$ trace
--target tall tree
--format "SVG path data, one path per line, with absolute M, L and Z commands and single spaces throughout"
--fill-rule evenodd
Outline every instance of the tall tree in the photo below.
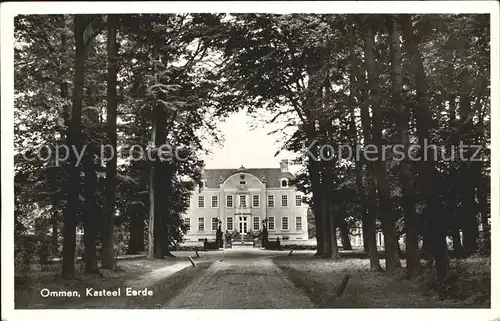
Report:
M 396 143 L 403 147 L 404 155 L 409 155 L 409 112 L 407 106 L 402 100 L 402 62 L 400 41 L 400 37 L 397 19 L 393 16 L 387 16 L 386 21 L 389 34 L 391 49 L 391 72 L 392 94 L 392 100 L 396 115 L 396 122 L 397 136 Z M 403 207 L 405 218 L 407 271 L 409 276 L 419 272 L 420 268 L 420 256 L 418 244 L 418 216 L 415 208 L 413 184 L 413 172 L 406 156 L 401 162 L 401 179 L 403 202 Z
M 376 225 L 377 209 L 376 194 L 375 177 L 373 173 L 373 162 L 367 161 L 364 157 L 357 160 L 355 165 L 356 171 L 356 182 L 358 198 L 363 206 L 362 218 L 363 234 L 364 240 L 367 246 L 370 259 L 370 270 L 375 271 L 382 271 L 379 261 L 376 240 Z M 353 107 L 351 111 L 351 132 L 358 136 L 355 121 L 355 103 L 359 101 L 359 106 L 361 122 L 361 132 L 365 146 L 371 144 L 372 138 L 372 125 L 369 112 L 368 89 L 367 83 L 364 71 L 358 70 L 358 65 L 361 65 L 361 61 L 356 57 L 355 50 L 354 41 L 350 36 L 348 39 L 348 48 L 350 52 L 349 59 L 351 66 L 351 71 L 349 77 L 349 82 L 350 100 Z M 361 168 L 363 164 L 366 168 L 366 177 L 367 185 L 366 192 L 363 184 Z M 349 34 L 354 30 L 351 20 L 347 25 L 347 30 Z M 356 138 L 354 146 L 356 151 L 359 145 L 360 139 Z
M 377 69 L 373 52 L 374 40 L 373 24 L 374 20 L 364 16 L 361 19 L 361 23 L 365 31 L 364 42 L 364 47 L 365 63 L 368 80 L 368 86 L 370 90 L 370 100 L 372 111 L 371 141 L 377 152 L 373 167 L 371 167 L 376 178 L 379 204 L 379 214 L 382 221 L 382 226 L 384 234 L 386 269 L 389 273 L 401 265 L 397 256 L 395 222 L 394 214 L 391 207 L 390 194 L 385 159 L 382 159 L 383 155 L 382 149 L 384 148 L 382 136 L 383 116 L 380 101 L 380 91 L 377 78 Z M 365 118 L 367 113 L 365 112 Z
M 117 25 L 119 17 L 111 14 L 107 16 L 107 60 L 108 64 L 107 79 L 107 115 L 106 119 L 107 125 L 107 135 L 112 152 L 111 159 L 106 165 L 106 201 L 104 211 L 104 216 L 105 226 L 103 230 L 103 243 L 102 268 L 114 269 L 115 265 L 114 240 L 114 220 L 116 208 L 117 167 L 117 71 L 117 44 L 116 35 Z
M 429 186 L 435 186 L 437 179 L 434 160 L 431 158 L 424 159 L 422 156 L 422 160 L 419 165 L 423 192 L 426 203 L 424 214 L 426 225 L 426 230 L 424 236 L 424 241 L 430 245 L 433 256 L 436 262 L 436 268 L 439 282 L 443 282 L 448 273 L 448 252 L 446 240 L 446 227 L 438 197 Z M 429 129 L 432 123 L 428 89 L 428 81 L 425 72 L 421 54 L 418 47 L 418 39 L 414 33 L 412 19 L 412 15 L 401 15 L 400 19 L 402 27 L 404 43 L 404 47 L 410 59 L 413 76 L 415 81 L 416 97 L 416 124 L 417 134 L 422 154 L 430 140 Z
M 75 153 L 70 153 L 70 160 L 68 168 L 69 174 L 69 179 L 67 189 L 67 201 L 64 213 L 64 219 L 63 238 L 64 236 L 63 249 L 62 276 L 68 278 L 73 277 L 75 272 L 75 256 L 76 236 L 77 210 L 80 187 L 80 169 L 78 165 Z M 84 31 L 88 24 L 88 18 L 83 15 L 74 15 L 75 57 L 75 67 L 74 81 L 73 102 L 70 121 L 68 129 L 68 146 L 77 151 L 81 151 L 81 122 L 83 95 L 85 52 Z

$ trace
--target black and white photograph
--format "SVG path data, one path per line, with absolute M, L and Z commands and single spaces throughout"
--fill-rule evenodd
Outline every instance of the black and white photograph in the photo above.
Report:
M 203 311 L 217 309 L 238 320 L 262 318 L 310 319 L 318 309 L 323 318 L 348 317 L 347 311 L 363 309 L 365 318 L 376 318 L 382 308 L 455 312 L 454 320 L 476 315 L 477 321 L 498 319 L 498 260 L 499 209 L 498 170 L 494 133 L 498 134 L 498 3 L 494 1 L 396 2 L 328 2 L 228 2 L 174 2 L 111 3 L 72 2 L 7 3 L 2 13 L 2 300 L 8 304 L 1 320 L 18 320 L 17 311 L 42 320 L 44 311 L 66 311 L 64 321 L 83 310 L 161 310 L 160 319 L 185 319 L 180 311 L 193 310 L 197 320 L 222 317 Z M 429 312 L 430 320 L 449 315 Z M 273 314 L 277 310 L 290 310 L 287 315 Z M 264 308 L 267 314 L 251 314 Z

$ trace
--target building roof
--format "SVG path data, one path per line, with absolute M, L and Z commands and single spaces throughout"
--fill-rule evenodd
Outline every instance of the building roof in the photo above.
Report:
M 265 177 L 267 187 L 280 187 L 280 179 L 285 178 L 289 179 L 293 179 L 294 175 L 289 172 L 282 172 L 280 168 L 244 168 L 243 166 L 238 169 L 204 169 L 204 175 L 205 183 L 207 188 L 219 188 L 221 177 L 223 181 L 224 181 L 231 176 L 236 173 L 247 173 L 251 174 L 255 176 L 262 181 L 263 177 Z

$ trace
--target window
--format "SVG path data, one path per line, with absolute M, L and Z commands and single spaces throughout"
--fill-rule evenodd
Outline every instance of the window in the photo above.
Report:
M 289 228 L 288 221 L 288 217 L 282 217 L 281 222 L 282 231 L 283 230 L 288 230 Z
M 253 217 L 253 230 L 260 230 L 260 217 Z
M 190 231 L 190 218 L 184 218 L 184 224 L 186 227 L 186 231 Z
M 218 229 L 218 220 L 219 222 L 218 218 L 212 218 L 212 222 L 211 220 L 212 224 L 211 225 L 212 231 L 214 231 Z
M 268 207 L 272 208 L 272 207 L 276 206 L 274 204 L 274 195 L 268 195 Z
M 233 217 L 227 217 L 226 220 L 226 230 L 231 231 L 233 230 Z
M 218 197 L 217 195 L 213 195 L 211 200 L 211 204 L 212 208 L 217 208 L 218 206 Z
M 362 239 L 358 234 L 355 238 L 355 242 L 356 246 L 360 246 L 364 245 L 362 243 Z
M 205 200 L 204 196 L 198 196 L 198 207 L 200 208 L 204 208 L 205 206 Z
M 246 195 L 240 195 L 240 207 L 247 207 L 246 200 Z
M 302 217 L 296 217 L 295 223 L 295 227 L 297 231 L 301 231 L 302 229 Z
M 200 217 L 199 219 L 198 217 L 198 230 L 200 231 L 204 231 L 205 227 L 204 226 L 204 218 Z
M 302 206 L 302 196 L 300 195 L 296 195 L 295 198 L 295 205 L 298 207 Z
M 231 195 L 227 195 L 226 198 L 226 207 L 231 208 L 233 207 L 233 196 Z
M 283 207 L 287 207 L 288 205 L 288 199 L 287 195 L 282 195 L 281 198 L 281 206 Z
M 252 206 L 255 207 L 260 207 L 260 196 L 258 195 L 253 195 L 252 198 Z
M 271 230 L 275 230 L 275 218 L 273 217 L 268 217 L 268 229 Z
M 281 180 L 281 187 L 288 187 L 288 181 L 286 179 L 282 179 L 284 180 Z

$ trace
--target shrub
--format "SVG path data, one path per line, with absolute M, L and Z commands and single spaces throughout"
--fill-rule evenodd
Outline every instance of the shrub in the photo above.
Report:
M 291 244 L 287 244 L 285 245 L 281 245 L 281 249 L 282 248 L 285 250 L 316 250 L 318 246 L 314 245 L 299 245 Z
M 129 233 L 125 230 L 123 226 L 116 226 L 115 229 L 114 246 L 114 250 L 115 256 L 120 256 L 125 254 L 127 250 L 128 241 L 129 237 Z
M 176 251 L 202 251 L 204 250 L 203 246 L 180 246 L 173 250 Z

